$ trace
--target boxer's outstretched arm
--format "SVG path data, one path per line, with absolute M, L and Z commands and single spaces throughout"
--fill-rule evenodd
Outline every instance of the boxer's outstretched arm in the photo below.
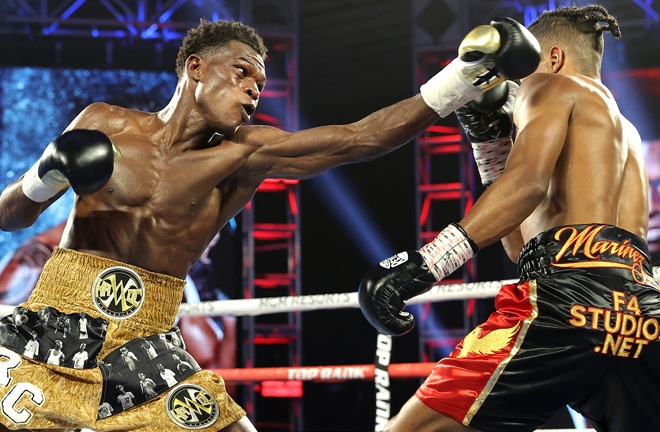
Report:
M 507 78 L 521 78 L 535 71 L 540 58 L 538 41 L 521 25 L 508 17 L 492 21 L 490 25 L 477 27 L 466 36 L 459 48 L 459 56 L 420 88 L 420 94 L 380 110 L 352 124 L 318 127 L 289 134 L 266 127 L 243 126 L 230 140 L 255 147 L 248 160 L 247 167 L 252 175 L 262 178 L 271 177 L 306 178 L 338 165 L 369 160 L 395 150 L 415 137 L 441 117 L 445 117 L 466 103 L 478 97 Z
M 258 147 L 248 159 L 248 165 L 252 174 L 264 177 L 309 178 L 333 167 L 349 163 L 367 161 L 395 150 L 415 137 L 438 119 L 438 114 L 425 104 L 421 96 L 417 95 L 371 114 L 357 122 L 345 125 L 323 126 L 290 133 L 266 126 L 243 126 L 232 139 Z

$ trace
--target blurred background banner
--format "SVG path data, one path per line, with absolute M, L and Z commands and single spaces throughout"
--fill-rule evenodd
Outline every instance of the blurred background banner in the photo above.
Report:
M 17 180 L 87 104 L 98 101 L 154 112 L 166 105 L 176 85 L 174 65 L 181 38 L 203 18 L 241 20 L 258 29 L 270 51 L 266 65 L 269 82 L 252 122 L 294 130 L 326 124 L 348 123 L 418 92 L 419 85 L 455 57 L 458 44 L 472 27 L 506 15 L 529 25 L 542 11 L 570 3 L 563 1 L 445 0 L 206 0 L 184 1 L 129 0 L 9 0 L 0 2 L 0 187 Z M 266 183 L 246 210 L 224 228 L 190 276 L 186 301 L 354 292 L 365 271 L 393 253 L 420 245 L 447 223 L 457 221 L 481 193 L 468 147 L 454 116 L 447 117 L 402 149 L 369 163 L 344 166 L 302 182 Z M 219 317 L 181 321 L 183 337 L 206 349 L 193 354 L 201 365 L 214 368 L 361 364 L 373 362 L 377 335 L 358 309 L 282 314 L 267 318 Z M 600 2 L 618 17 L 624 37 L 618 41 L 607 35 L 602 81 L 611 88 L 623 113 L 637 126 L 643 139 L 651 189 L 649 238 L 655 267 L 660 263 L 660 2 L 651 0 L 609 0 Z M 271 398 L 263 383 L 233 386 L 230 391 L 247 410 L 260 431 L 277 430 L 335 431 L 374 430 L 374 383 L 349 381 L 328 383 L 304 382 Z M 28 230 L 0 234 L 0 303 L 15 304 L 27 297 L 43 263 L 58 240 L 72 204 L 72 192 L 68 192 Z M 492 309 L 491 299 L 414 306 L 419 325 L 411 334 L 393 341 L 391 363 L 436 361 Z M 515 277 L 515 268 L 498 244 L 481 251 L 476 259 L 446 282 L 507 279 Z M 419 384 L 417 379 L 392 381 L 391 412 L 395 413 Z M 567 414 L 556 420 L 555 427 L 572 426 Z M 574 1 L 581 7 L 593 1 Z

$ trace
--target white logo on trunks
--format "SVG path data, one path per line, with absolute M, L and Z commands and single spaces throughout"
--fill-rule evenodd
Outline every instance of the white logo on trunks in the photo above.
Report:
M 137 273 L 127 267 L 117 266 L 103 270 L 97 277 L 92 287 L 92 298 L 96 307 L 104 314 L 112 318 L 123 319 L 133 316 L 140 308 L 143 302 L 145 291 L 143 282 Z
M 188 384 L 181 384 L 170 391 L 166 401 L 166 410 L 171 420 L 176 424 L 187 429 L 200 429 L 208 426 L 216 421 L 219 416 L 219 407 L 216 401 L 207 390 L 196 385 Z
M 41 389 L 33 384 L 28 382 L 16 382 L 12 386 L 0 401 L 0 405 L 3 415 L 15 424 L 26 424 L 33 416 L 32 404 L 41 407 L 45 402 L 45 397 Z M 8 387 L 12 382 L 11 371 L 19 367 L 22 363 L 21 356 L 3 347 L 0 347 L 0 387 Z

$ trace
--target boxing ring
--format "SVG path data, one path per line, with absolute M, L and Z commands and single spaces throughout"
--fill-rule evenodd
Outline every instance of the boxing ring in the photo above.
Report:
M 375 430 L 382 430 L 390 415 L 383 416 L 385 402 L 389 413 L 389 397 L 385 399 L 379 396 L 384 393 L 379 387 L 388 387 L 390 379 L 426 378 L 436 363 L 411 363 L 389 364 L 389 351 L 386 362 L 382 362 L 383 354 L 377 354 L 375 364 L 324 366 L 268 367 L 244 369 L 215 369 L 227 382 L 241 384 L 263 381 L 279 381 L 290 382 L 295 381 L 330 382 L 352 380 L 374 380 L 376 387 L 376 397 Z M 349 308 L 359 308 L 357 292 L 324 294 L 201 302 L 197 304 L 182 304 L 179 310 L 179 316 L 213 316 L 217 315 L 254 316 L 266 314 Z M 407 305 L 445 301 L 490 298 L 495 296 L 503 284 L 516 283 L 518 278 L 496 281 L 487 281 L 437 285 L 427 292 L 407 301 Z M 577 427 L 573 429 L 543 429 L 548 432 L 579 431 L 596 431 L 586 428 L 586 422 L 576 412 L 570 412 Z M 379 334 L 375 351 L 388 351 L 391 347 L 391 337 Z M 660 283 L 660 267 L 653 267 L 653 278 Z M 585 422 L 584 428 L 580 428 L 582 422 Z
M 264 367 L 252 368 L 212 369 L 222 376 L 227 383 L 240 384 L 248 384 L 253 382 L 274 381 L 295 383 L 299 385 L 304 381 L 325 383 L 351 380 L 374 381 L 376 386 L 376 411 L 375 416 L 376 430 L 381 430 L 389 417 L 389 397 L 385 398 L 381 396 L 386 390 L 389 395 L 389 379 L 398 379 L 425 378 L 431 371 L 436 362 L 389 364 L 389 353 L 391 349 L 391 337 L 379 333 L 375 349 L 377 353 L 374 364 L 337 365 L 329 366 Z M 359 308 L 357 292 L 293 296 L 211 301 L 194 304 L 182 303 L 179 309 L 179 316 L 201 317 L 229 315 L 234 316 L 254 316 L 268 314 L 349 308 Z M 407 305 L 445 301 L 490 298 L 495 296 L 503 284 L 516 283 L 517 278 L 497 281 L 488 281 L 437 285 L 427 292 L 408 301 Z M 543 429 L 543 432 L 594 431 L 594 429 Z M 0 314 L 7 315 L 12 313 L 14 306 L 8 305 L 0 305 Z M 653 267 L 653 277 L 660 282 L 660 267 Z M 387 403 L 387 410 L 383 407 Z
M 370 380 L 375 382 L 376 394 L 375 430 L 382 430 L 390 416 L 389 395 L 389 379 L 406 379 L 417 378 L 422 379 L 429 375 L 436 362 L 390 364 L 391 337 L 379 333 L 375 349 L 377 353 L 374 364 L 341 365 L 327 366 L 266 367 L 243 369 L 213 369 L 229 383 L 242 384 L 267 381 L 294 382 L 308 381 L 325 383 L 350 380 Z M 254 316 L 267 314 L 335 309 L 359 307 L 357 292 L 324 294 L 215 301 L 190 304 L 185 303 L 180 306 L 179 316 L 213 316 L 217 315 Z M 503 284 L 516 283 L 517 279 L 436 285 L 429 291 L 405 302 L 409 305 L 433 302 L 474 299 L 491 298 L 495 296 Z M 574 431 L 595 431 L 584 429 L 544 430 L 549 432 Z M 660 266 L 654 269 L 654 278 L 660 281 Z M 581 417 L 574 420 L 576 424 L 580 424 Z

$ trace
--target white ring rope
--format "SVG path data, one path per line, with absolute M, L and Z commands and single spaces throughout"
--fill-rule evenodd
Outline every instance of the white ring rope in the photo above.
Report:
M 211 301 L 194 304 L 183 303 L 180 307 L 178 316 L 214 316 L 221 315 L 244 316 L 252 316 L 277 313 L 329 309 L 352 308 L 359 307 L 357 292 L 337 293 L 295 296 L 273 297 L 250 299 Z M 454 284 L 443 284 L 437 285 L 427 292 L 409 300 L 405 303 L 410 304 L 479 298 L 494 297 L 504 284 L 516 283 L 519 279 L 510 279 L 506 280 L 473 282 Z M 654 279 L 660 283 L 660 266 L 653 268 Z
M 274 297 L 264 297 L 256 299 L 222 300 L 203 302 L 196 304 L 183 303 L 179 309 L 179 316 L 206 316 L 227 315 L 242 316 L 247 315 L 252 316 L 286 312 L 300 312 L 323 309 L 331 309 L 354 308 L 359 307 L 357 292 L 320 294 L 296 296 Z M 468 282 L 456 284 L 444 284 L 436 285 L 424 294 L 412 298 L 405 303 L 412 304 L 494 297 L 503 285 L 519 282 L 517 278 L 497 281 Z M 660 283 L 660 267 L 653 267 L 653 278 Z
M 278 313 L 330 309 L 353 308 L 359 307 L 357 292 L 335 293 L 295 296 L 269 297 L 253 299 L 222 300 L 201 302 L 196 304 L 184 303 L 180 305 L 178 315 L 195 317 L 227 315 L 232 316 L 253 316 Z M 406 304 L 411 304 L 494 297 L 503 285 L 517 282 L 518 278 L 509 280 L 472 282 L 453 284 L 443 284 L 437 285 L 427 292 L 408 300 Z M 15 306 L 7 305 L 0 305 L 0 316 L 8 315 L 12 313 Z M 660 282 L 660 266 L 653 268 L 653 274 L 656 281 Z
M 276 313 L 329 309 L 352 308 L 359 307 L 357 291 L 348 293 L 339 293 L 275 297 L 268 297 L 253 299 L 225 300 L 202 302 L 198 304 L 191 304 L 185 303 L 180 306 L 179 316 L 213 316 L 217 315 L 252 316 Z M 452 284 L 437 285 L 427 292 L 421 295 L 408 300 L 406 304 L 413 304 L 475 298 L 481 298 L 494 297 L 504 283 L 515 283 L 518 280 L 505 280 L 503 281 L 492 281 Z

